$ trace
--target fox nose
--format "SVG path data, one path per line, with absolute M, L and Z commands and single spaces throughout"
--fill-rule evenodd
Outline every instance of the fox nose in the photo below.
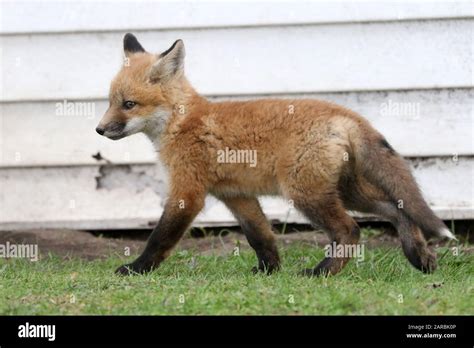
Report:
M 96 130 L 97 133 L 101 135 L 103 135 L 105 131 L 105 129 L 103 128 L 97 127 Z

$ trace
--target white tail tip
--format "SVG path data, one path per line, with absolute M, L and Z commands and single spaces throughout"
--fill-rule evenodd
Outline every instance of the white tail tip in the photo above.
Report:
M 458 240 L 450 230 L 446 228 L 444 228 L 439 231 L 439 236 L 445 238 L 447 238 L 453 240 Z

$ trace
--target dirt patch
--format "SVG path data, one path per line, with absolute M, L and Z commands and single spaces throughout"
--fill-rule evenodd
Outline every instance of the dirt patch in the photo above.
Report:
M 0 233 L 0 244 L 10 243 L 15 244 L 37 244 L 41 256 L 50 253 L 66 258 L 81 258 L 89 260 L 104 258 L 114 255 L 123 256 L 127 250 L 131 255 L 138 254 L 144 247 L 146 242 L 141 240 L 98 237 L 89 232 L 63 229 L 64 230 L 34 230 L 7 232 Z M 183 238 L 178 245 L 177 250 L 191 250 L 203 255 L 225 255 L 233 252 L 234 248 L 238 246 L 242 251 L 250 248 L 243 234 L 233 232 L 223 236 L 209 236 L 201 238 L 193 238 L 189 236 Z M 289 246 L 293 244 L 300 244 L 321 248 L 330 242 L 324 233 L 309 231 L 281 235 L 277 235 L 279 247 Z M 398 238 L 387 234 L 381 234 L 361 239 L 368 249 L 381 246 L 395 247 L 399 246 Z
M 62 229 L 63 230 L 33 230 L 6 232 L 0 233 L 0 243 L 5 244 L 7 241 L 13 244 L 37 244 L 40 255 L 55 254 L 67 258 L 77 257 L 89 260 L 100 258 L 105 258 L 111 255 L 116 254 L 124 255 L 124 251 L 126 247 L 130 248 L 130 254 L 137 253 L 143 246 L 145 242 L 139 241 L 97 237 L 88 232 L 82 231 Z

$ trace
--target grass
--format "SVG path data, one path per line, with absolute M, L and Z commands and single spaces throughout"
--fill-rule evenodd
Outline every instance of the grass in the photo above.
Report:
M 309 314 L 334 315 L 354 314 L 409 315 L 433 314 L 473 314 L 474 302 L 473 289 L 474 255 L 461 252 L 457 257 L 447 248 L 438 248 L 439 268 L 433 275 L 425 275 L 411 267 L 399 249 L 366 249 L 364 261 L 357 264 L 354 259 L 339 275 L 327 278 L 308 278 L 296 275 L 302 268 L 313 266 L 324 257 L 323 250 L 301 245 L 294 245 L 281 251 L 283 270 L 270 276 L 251 274 L 250 269 L 257 262 L 252 251 L 241 252 L 240 256 L 203 256 L 186 251 L 176 252 L 156 271 L 148 275 L 122 278 L 114 275 L 113 270 L 128 259 L 116 257 L 98 261 L 64 260 L 54 256 L 47 256 L 37 262 L 15 259 L 0 261 L 0 315 L 79 314 L 158 315 L 165 314 L 181 315 L 194 314 L 229 315 L 246 314 L 288 315 Z

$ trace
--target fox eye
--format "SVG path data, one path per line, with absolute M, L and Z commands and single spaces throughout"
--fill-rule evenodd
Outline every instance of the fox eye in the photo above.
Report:
M 123 104 L 123 108 L 127 110 L 129 110 L 133 108 L 136 104 L 136 102 L 132 101 L 124 101 Z

